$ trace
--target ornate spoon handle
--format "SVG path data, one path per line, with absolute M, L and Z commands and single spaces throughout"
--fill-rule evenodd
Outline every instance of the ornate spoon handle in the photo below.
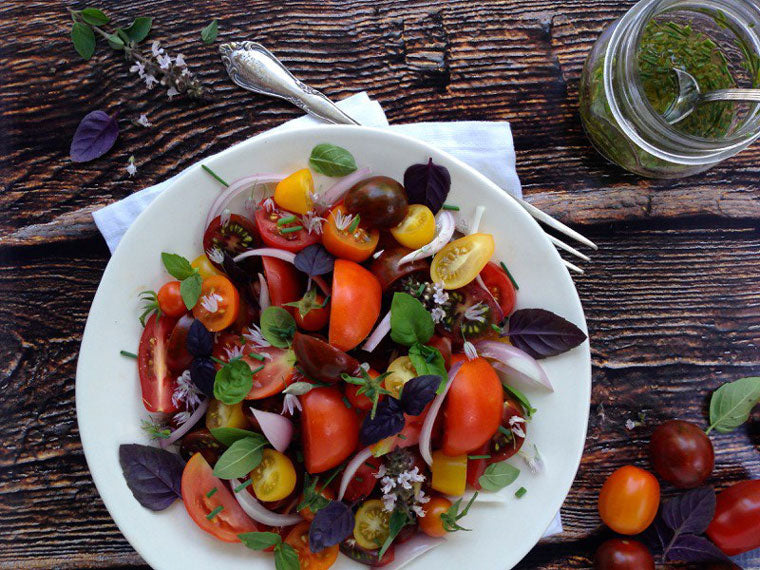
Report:
M 239 86 L 256 93 L 282 98 L 297 106 L 310 114 L 329 122 L 340 124 L 359 124 L 342 111 L 323 94 L 303 83 L 291 74 L 283 64 L 268 50 L 259 43 L 249 41 L 225 43 L 220 46 L 221 58 L 231 79 Z
M 735 101 L 760 102 L 760 89 L 724 89 L 701 94 L 699 98 L 703 101 Z

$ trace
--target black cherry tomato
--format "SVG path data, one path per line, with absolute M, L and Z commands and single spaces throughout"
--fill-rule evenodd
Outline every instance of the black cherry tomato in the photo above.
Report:
M 651 437 L 649 447 L 651 459 L 654 469 L 660 477 L 679 488 L 694 488 L 702 485 L 712 472 L 714 465 L 714 451 L 711 441 L 700 428 L 689 422 L 678 420 L 670 420 L 657 427 Z
M 594 566 L 595 570 L 655 570 L 654 561 L 650 552 L 646 546 L 638 541 L 630 539 L 610 539 L 603 543 L 597 550 L 594 559 Z

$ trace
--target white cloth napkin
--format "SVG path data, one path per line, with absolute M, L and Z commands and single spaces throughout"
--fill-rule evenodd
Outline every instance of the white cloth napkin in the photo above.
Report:
M 370 99 L 364 91 L 336 104 L 345 112 L 364 126 L 383 127 L 419 139 L 449 153 L 470 165 L 493 181 L 500 187 L 514 196 L 522 197 L 521 185 L 515 169 L 515 154 L 509 122 L 487 122 L 475 121 L 453 122 L 436 122 L 390 125 L 379 103 Z M 111 252 L 115 250 L 122 237 L 135 218 L 163 191 L 171 185 L 177 175 L 167 180 L 139 191 L 120 201 L 93 212 L 93 217 Z M 319 120 L 309 116 L 303 116 L 276 127 L 271 131 L 276 131 L 321 124 Z M 562 532 L 561 518 L 558 512 L 543 536 L 550 536 Z

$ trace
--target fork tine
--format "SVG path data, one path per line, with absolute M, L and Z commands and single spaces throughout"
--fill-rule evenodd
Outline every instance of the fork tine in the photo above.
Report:
M 534 218 L 544 223 L 563 234 L 596 250 L 599 249 L 597 245 L 587 238 L 539 209 L 528 202 L 524 200 L 517 198 L 517 200 Z
M 585 274 L 584 270 L 577 266 L 567 261 L 562 258 L 560 258 L 563 263 L 568 269 L 580 274 Z
M 585 261 L 590 261 L 590 257 L 586 255 L 569 245 L 549 234 L 547 234 L 550 240 L 556 247 L 565 251 Z

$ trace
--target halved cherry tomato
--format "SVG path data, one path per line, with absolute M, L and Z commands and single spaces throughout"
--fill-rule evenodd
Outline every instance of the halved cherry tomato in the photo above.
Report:
M 442 283 L 445 289 L 458 289 L 473 281 L 486 265 L 494 253 L 495 243 L 492 234 L 477 233 L 460 238 L 449 243 L 435 255 L 431 264 L 430 276 L 433 282 Z
M 229 279 L 224 276 L 218 275 L 204 279 L 202 285 L 202 291 L 197 303 L 193 309 L 194 316 L 203 323 L 206 328 L 212 332 L 220 331 L 226 328 L 236 320 L 239 311 L 240 303 L 238 291 Z
M 181 440 L 179 449 L 181 457 L 187 461 L 196 453 L 201 453 L 206 460 L 211 465 L 215 465 L 225 448 L 206 428 L 200 428 L 193 431 L 185 435 Z
M 276 306 L 283 307 L 293 314 L 296 312 L 293 307 L 285 306 L 286 303 L 294 302 L 300 299 L 303 291 L 303 284 L 300 274 L 292 264 L 276 258 L 264 257 L 262 259 L 271 305 Z
M 340 349 L 346 351 L 354 348 L 369 335 L 377 320 L 380 313 L 382 292 L 380 284 L 374 275 L 356 263 L 342 259 L 337 259 L 334 265 L 331 306 L 329 328 L 329 342 Z
M 336 498 L 335 492 L 329 487 L 318 486 L 316 491 L 324 498 L 329 502 Z M 298 512 L 305 520 L 310 522 L 315 519 L 315 514 L 310 507 L 306 507 L 298 511 Z M 299 505 L 304 497 L 302 493 L 299 499 Z
M 738 482 L 718 494 L 715 515 L 707 530 L 707 535 L 723 552 L 730 556 L 740 554 L 760 547 L 760 479 Z
M 369 266 L 370 271 L 376 276 L 384 292 L 396 287 L 403 282 L 403 277 L 417 278 L 422 282 L 427 280 L 429 275 L 429 265 L 427 259 L 420 259 L 400 265 L 397 262 L 413 250 L 401 247 L 388 247 L 383 250 L 378 257 L 373 259 Z
M 327 220 L 323 226 L 323 235 L 322 239 L 324 247 L 331 253 L 337 257 L 356 262 L 361 262 L 369 258 L 377 246 L 379 239 L 379 231 L 375 229 L 367 229 L 360 224 L 355 227 L 351 222 L 343 223 L 348 215 L 344 207 L 340 205 L 334 208 L 330 213 Z
M 377 456 L 383 455 L 397 448 L 406 448 L 415 446 L 419 443 L 422 426 L 427 415 L 429 407 L 426 407 L 422 414 L 414 417 L 404 413 L 405 424 L 401 432 L 393 436 L 383 439 L 371 446 L 373 453 Z
M 374 457 L 370 457 L 359 467 L 354 476 L 348 484 L 344 496 L 344 500 L 353 503 L 370 495 L 374 489 L 378 480 L 375 476 L 378 472 L 381 463 L 379 459 Z
M 211 276 L 221 274 L 208 258 L 205 254 L 201 254 L 191 262 L 191 267 L 198 269 L 200 275 L 204 279 Z
M 278 225 L 278 221 L 295 217 L 292 213 L 281 210 L 276 207 L 268 206 L 265 200 L 260 203 L 255 215 L 255 221 L 262 240 L 267 246 L 277 248 L 296 253 L 308 246 L 320 242 L 320 237 L 316 232 L 310 233 L 305 229 L 299 219 L 292 220 Z
M 628 535 L 635 535 L 646 529 L 653 521 L 657 513 L 660 500 L 660 487 L 656 478 L 650 473 L 637 467 L 628 465 L 618 469 L 610 475 L 603 485 L 598 500 L 598 511 L 603 522 L 617 533 Z
M 180 282 L 175 280 L 166 283 L 158 290 L 157 297 L 159 307 L 162 313 L 170 317 L 177 318 L 185 313 L 187 309 L 180 293 Z
M 435 326 L 438 334 L 449 339 L 456 350 L 462 347 L 464 335 L 468 341 L 498 336 L 491 325 L 500 322 L 504 316 L 501 309 L 492 296 L 477 283 L 469 283 L 464 288 L 448 291 L 449 299 L 445 308 L 446 316 Z
M 253 374 L 253 386 L 246 398 L 256 400 L 266 398 L 278 394 L 294 381 L 296 357 L 292 349 L 283 349 L 274 347 L 252 348 L 246 346 L 246 352 L 243 358 L 254 371 L 263 365 L 264 368 Z M 252 352 L 265 357 L 261 362 L 248 354 Z
M 500 379 L 487 360 L 480 358 L 468 361 L 462 355 L 456 355 L 452 361 L 464 360 L 450 388 L 445 402 L 444 416 L 443 450 L 447 455 L 454 456 L 465 454 L 476 449 L 488 441 L 496 432 L 501 424 L 503 401 L 503 390 Z
M 209 403 L 205 419 L 205 424 L 208 429 L 223 428 L 234 428 L 245 429 L 249 427 L 249 423 L 243 411 L 243 402 L 231 405 L 227 405 L 220 401 L 212 398 Z
M 296 332 L 293 339 L 292 347 L 299 363 L 307 377 L 324 383 L 335 383 L 339 381 L 342 373 L 347 373 L 353 375 L 357 373 L 360 363 L 354 358 L 343 351 L 314 336 Z
M 466 486 L 467 464 L 467 455 L 450 456 L 439 450 L 433 452 L 433 462 L 431 466 L 432 477 L 431 478 L 431 484 L 432 488 L 446 495 L 455 496 L 459 496 L 464 493 Z
M 366 501 L 360 506 L 355 515 L 355 521 L 353 533 L 355 539 L 358 545 L 366 549 L 376 549 L 378 544 L 382 545 L 388 537 L 390 533 L 390 513 L 385 509 L 382 501 L 375 499 L 371 499 Z
M 149 412 L 174 413 L 178 407 L 171 401 L 175 385 L 175 379 L 169 371 L 167 363 L 167 345 L 170 334 L 176 324 L 176 320 L 163 315 L 159 320 L 154 313 L 148 320 L 140 340 L 138 351 L 138 369 L 141 386 L 143 404 Z
M 327 326 L 329 319 L 329 300 L 326 301 L 324 296 L 312 289 L 298 302 L 298 306 L 293 306 L 296 323 L 298 327 L 304 330 L 312 332 L 318 331 Z
M 298 555 L 300 570 L 327 570 L 336 562 L 339 551 L 339 545 L 327 547 L 318 553 L 314 553 L 310 550 L 309 543 L 309 534 L 310 522 L 301 522 L 292 529 L 285 540 L 285 543 L 293 547 L 296 551 Z
M 296 484 L 296 472 L 292 462 L 287 456 L 276 450 L 267 448 L 263 450 L 261 463 L 250 473 L 250 477 L 253 482 L 253 488 L 255 495 L 260 501 L 269 502 L 283 499 L 292 493 Z
M 428 207 L 421 204 L 411 204 L 408 208 L 404 219 L 396 226 L 390 230 L 392 235 L 402 246 L 413 249 L 418 249 L 431 242 L 435 235 L 436 225 L 434 216 L 432 212 Z
M 193 359 L 186 346 L 186 341 L 188 332 L 191 325 L 194 320 L 191 316 L 184 314 L 176 323 L 169 337 L 167 345 L 167 364 L 170 370 L 176 374 L 180 374 L 189 367 Z
M 434 537 L 444 537 L 447 533 L 444 527 L 441 519 L 441 515 L 447 512 L 453 503 L 444 497 L 439 496 L 435 496 L 424 506 L 425 516 L 418 519 L 420 529 L 429 536 Z
M 342 394 L 338 389 L 327 387 L 320 387 L 311 390 L 300 397 L 302 407 L 301 424 L 305 466 L 309 473 L 319 473 L 337 466 L 355 450 L 358 442 L 359 420 L 353 409 L 347 408 L 342 399 Z
M 281 208 L 301 215 L 305 214 L 311 209 L 312 205 L 311 195 L 314 191 L 314 185 L 313 178 L 309 169 L 302 169 L 297 171 L 280 181 L 276 186 L 273 198 L 276 204 Z
M 211 252 L 216 250 L 228 253 L 232 258 L 245 251 L 256 248 L 259 244 L 258 232 L 254 223 L 249 219 L 241 215 L 231 214 L 228 221 L 222 225 L 221 216 L 214 218 L 210 223 L 203 236 L 203 244 L 204 252 Z M 223 269 L 222 264 L 209 260 L 217 269 Z
M 242 533 L 258 531 L 256 523 L 245 514 L 227 487 L 225 482 L 213 476 L 213 470 L 201 453 L 196 453 L 187 463 L 183 471 L 181 483 L 181 490 L 183 502 L 191 518 L 201 529 L 226 542 L 240 542 L 238 535 Z M 220 506 L 224 508 L 209 520 L 208 516 Z M 208 493 L 215 487 L 216 491 L 209 498 Z
M 480 273 L 481 278 L 492 295 L 500 307 L 505 316 L 509 315 L 513 311 L 515 303 L 516 293 L 513 283 L 502 268 L 495 263 L 489 261 Z
M 366 549 L 359 546 L 353 536 L 340 543 L 340 551 L 348 557 L 364 565 L 376 568 L 386 566 L 394 561 L 395 557 L 395 543 L 398 539 L 388 548 L 380 559 L 378 559 L 380 548 Z M 404 527 L 404 529 L 411 527 Z
M 411 360 L 408 356 L 400 356 L 393 360 L 388 366 L 387 370 L 390 374 L 385 379 L 385 386 L 392 394 L 396 398 L 400 397 L 400 391 L 404 384 L 418 375 L 414 366 Z

